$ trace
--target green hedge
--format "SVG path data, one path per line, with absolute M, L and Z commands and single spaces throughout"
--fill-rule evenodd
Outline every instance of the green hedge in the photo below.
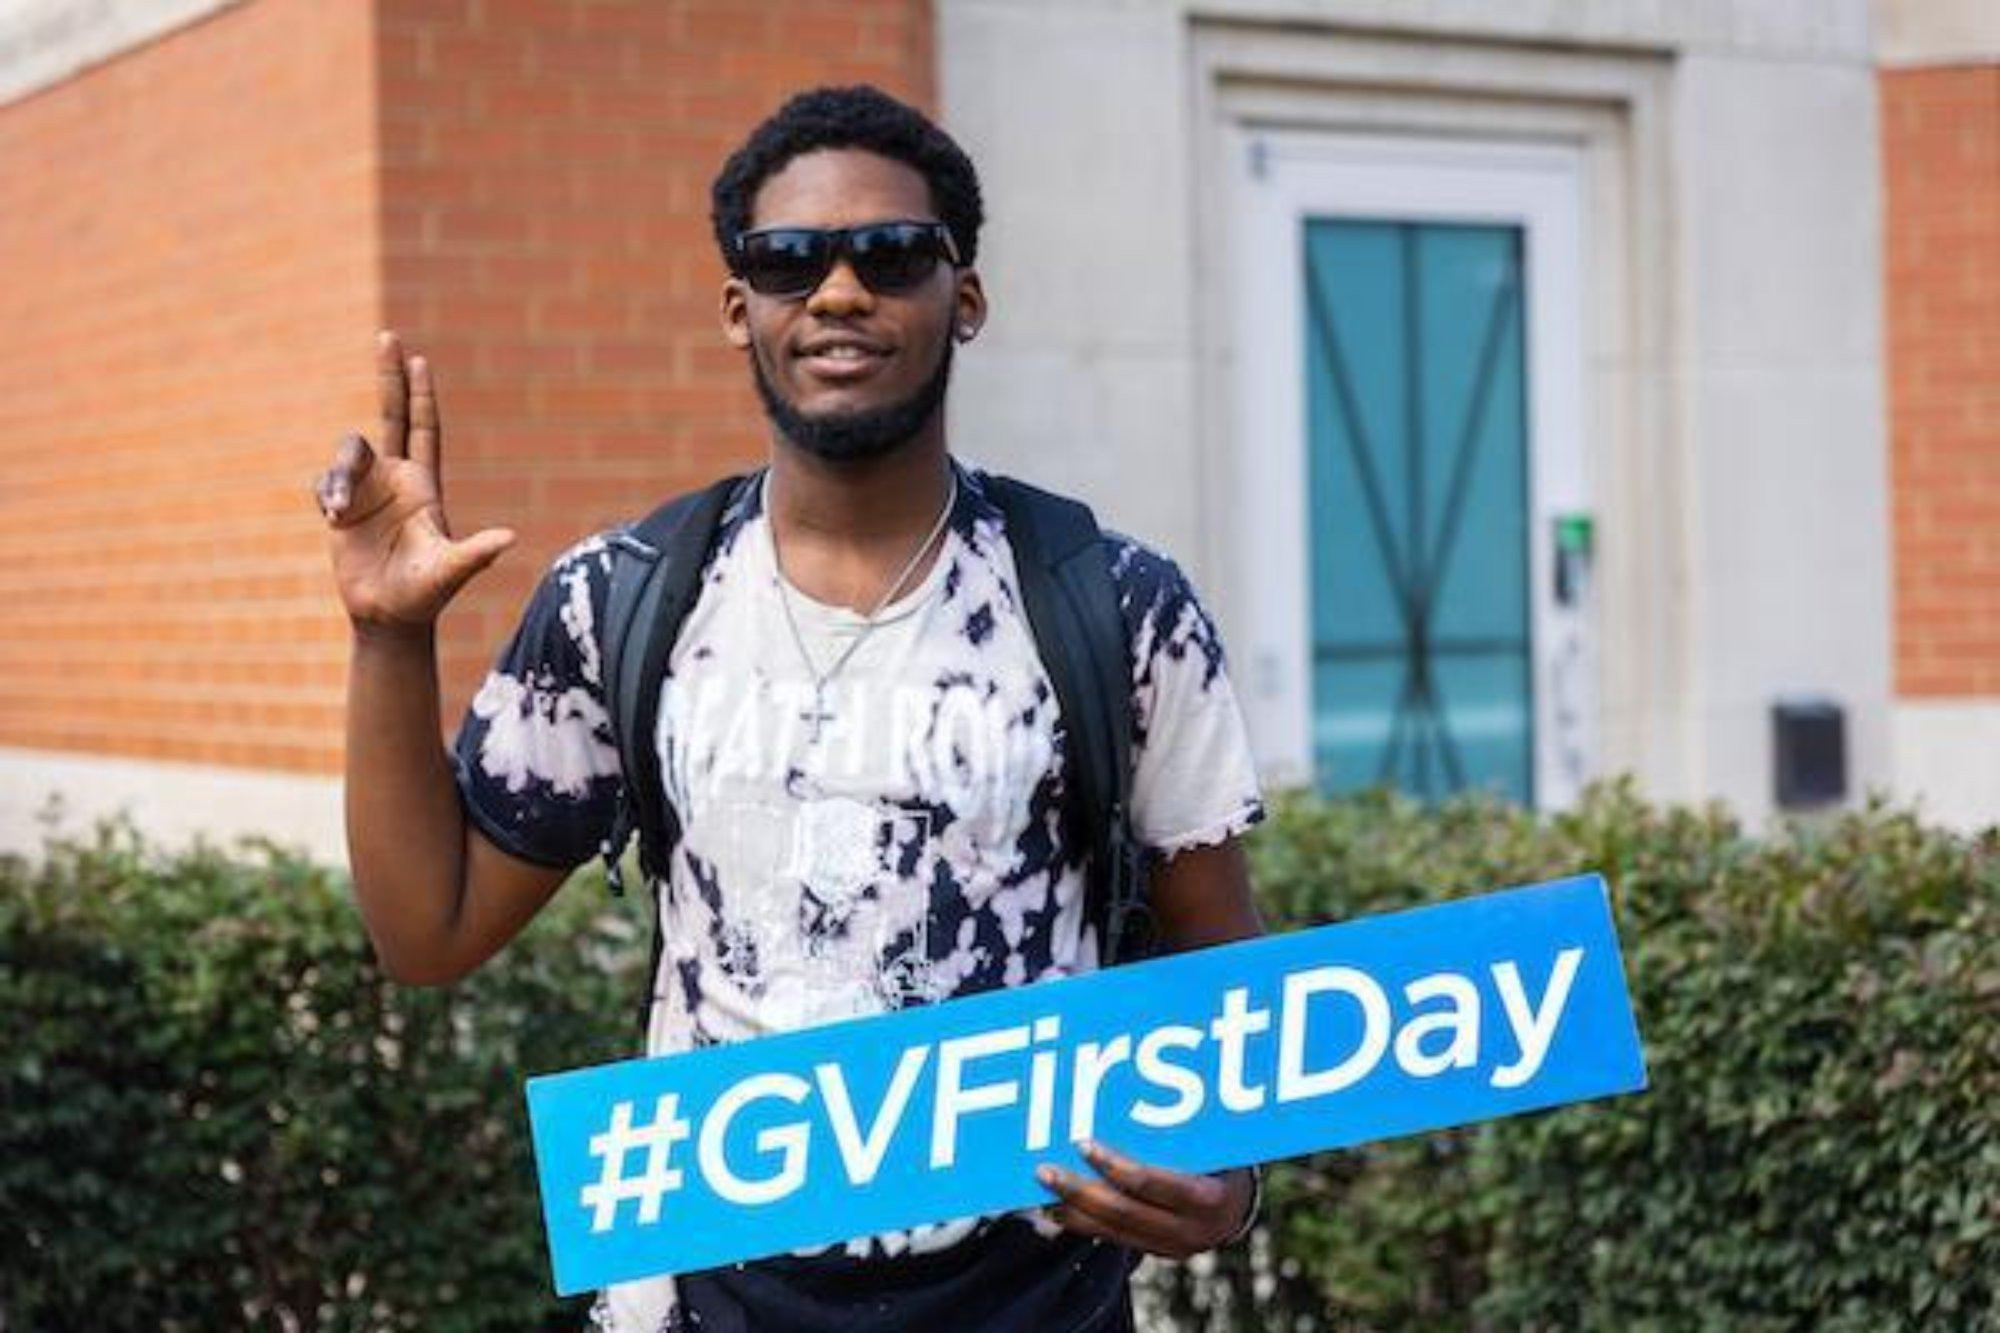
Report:
M 1387 794 L 1333 805 L 1286 803 L 1252 845 L 1257 879 L 1272 919 L 1297 927 L 1596 868 L 1609 879 L 1652 1085 L 1645 1094 L 1279 1165 L 1271 1174 L 1269 1219 L 1249 1248 L 1187 1270 L 1150 1269 L 1160 1299 L 1183 1329 L 1809 1330 L 2000 1329 L 2000 833 L 1957 839 L 1880 806 L 1751 839 L 1722 810 L 1654 810 L 1618 786 L 1595 791 L 1578 812 L 1548 820 L 1473 801 L 1427 813 Z
M 1252 843 L 1260 890 L 1274 927 L 1318 923 L 1595 867 L 1610 879 L 1654 1086 L 1644 1095 L 1289 1163 L 1272 1171 L 1268 1219 L 1249 1244 L 1189 1268 L 1149 1267 L 1149 1300 L 1181 1329 L 2000 1329 L 2000 837 L 1956 839 L 1881 808 L 1752 839 L 1720 812 L 1652 809 L 1615 786 L 1553 820 L 1471 801 L 1428 812 L 1391 797 L 1284 803 Z M 340 877 L 271 848 L 162 856 L 115 827 L 35 862 L 0 861 L 0 997 L 10 1033 L 0 1061 L 0 1330 L 504 1330 L 577 1328 L 581 1310 L 550 1299 L 519 1088 L 524 1075 L 623 1055 L 634 1035 L 644 916 L 577 883 L 497 962 L 452 992 L 409 991 L 378 976 Z
M 343 878 L 271 848 L 160 857 L 115 827 L 87 845 L 55 845 L 40 864 L 0 864 L 0 1002 L 9 1034 L 0 1062 L 0 1325 L 7 1333 L 145 1330 L 511 1330 L 578 1327 L 581 1313 L 551 1300 L 520 1087 L 522 1076 L 624 1055 L 636 1034 L 637 960 L 629 919 L 590 917 L 597 904 L 572 889 L 491 968 L 449 992 L 389 984 L 375 968 Z

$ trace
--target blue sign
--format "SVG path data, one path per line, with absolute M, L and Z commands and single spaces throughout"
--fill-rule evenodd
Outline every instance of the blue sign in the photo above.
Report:
M 1593 875 L 1252 941 L 732 1045 L 530 1079 L 527 1093 L 557 1293 L 566 1295 L 611 1282 L 699 1269 L 926 1223 L 1053 1202 L 1033 1173 L 1045 1161 L 1088 1173 L 1073 1143 L 1095 1137 L 1137 1160 L 1186 1171 L 1210 1171 L 1638 1090 L 1646 1078 L 1603 880 Z

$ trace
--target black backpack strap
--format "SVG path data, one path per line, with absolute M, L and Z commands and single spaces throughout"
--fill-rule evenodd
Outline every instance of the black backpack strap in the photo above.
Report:
M 1143 955 L 1153 943 L 1151 913 L 1144 896 L 1144 858 L 1130 827 L 1132 760 L 1130 650 L 1101 530 L 1087 505 L 1006 477 L 988 477 L 987 490 L 1004 515 L 1014 552 L 1024 608 L 1070 735 L 1066 761 L 1073 833 L 1090 849 L 1092 915 L 1101 928 L 1101 965 L 1113 965 L 1128 954 Z
M 622 855 L 634 832 L 639 834 L 641 868 L 651 877 L 664 877 L 679 830 L 665 792 L 654 735 L 657 726 L 660 686 L 672 648 L 698 594 L 701 574 L 724 512 L 747 479 L 733 476 L 680 496 L 611 536 L 612 566 L 600 643 L 602 679 L 623 778 L 614 828 L 601 849 L 611 892 L 623 895 Z M 645 983 L 642 1025 L 647 1021 L 664 939 L 656 908 L 652 961 Z

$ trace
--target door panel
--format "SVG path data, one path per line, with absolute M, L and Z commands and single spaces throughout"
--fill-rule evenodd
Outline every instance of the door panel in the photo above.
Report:
M 1303 266 L 1315 773 L 1321 788 L 1334 793 L 1385 782 L 1429 799 L 1476 786 L 1531 804 L 1535 794 L 1522 229 L 1516 225 L 1305 218 Z

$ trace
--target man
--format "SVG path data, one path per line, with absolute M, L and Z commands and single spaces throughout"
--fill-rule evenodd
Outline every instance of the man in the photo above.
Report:
M 1012 547 L 984 477 L 949 456 L 943 406 L 954 345 L 977 337 L 988 307 L 974 261 L 982 212 L 975 172 L 957 145 L 919 113 L 875 90 L 857 87 L 803 94 L 754 131 L 714 182 L 714 221 L 724 260 L 722 334 L 744 354 L 773 426 L 769 467 L 740 488 L 725 516 L 663 680 L 657 747 L 680 837 L 655 893 L 665 932 L 646 1044 L 655 1055 L 1093 969 L 1100 943 L 1085 910 L 1084 859 L 1061 819 L 1064 731 L 1019 600 Z M 473 969 L 515 935 L 612 830 L 620 788 L 599 643 L 611 558 L 601 534 L 558 557 L 468 713 L 451 757 L 441 751 L 432 624 L 450 597 L 514 541 L 503 529 L 450 538 L 439 497 L 439 414 L 429 366 L 385 333 L 378 348 L 384 419 L 380 453 L 351 435 L 316 486 L 354 635 L 348 747 L 347 828 L 358 900 L 383 966 L 410 983 L 445 983 Z M 1045 1170 L 1053 1209 L 916 1229 L 745 1266 L 613 1287 L 596 1304 L 598 1325 L 624 1333 L 798 1329 L 1120 1330 L 1131 1326 L 1127 1275 L 1139 1252 L 1183 1258 L 1230 1239 L 1254 1200 L 1247 1173 L 1198 1176 L 1146 1167 L 1091 1144 L 1098 1179 Z M 1152 854 L 1147 890 L 1164 948 L 1190 948 L 1258 933 L 1238 836 L 1263 813 L 1214 629 L 1174 565 L 1132 541 L 1106 535 L 1131 650 L 1134 829 Z

